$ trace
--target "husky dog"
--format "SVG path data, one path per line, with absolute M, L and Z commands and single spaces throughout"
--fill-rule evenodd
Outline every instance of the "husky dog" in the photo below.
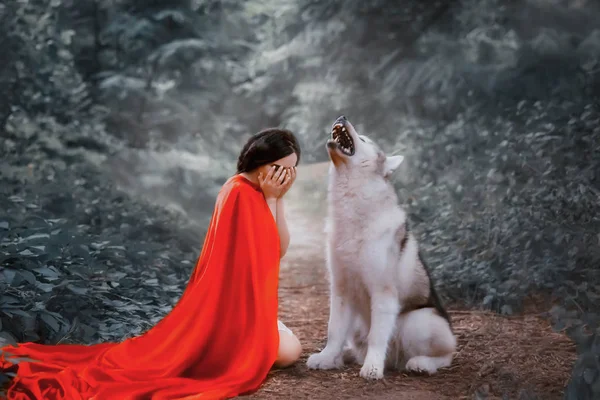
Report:
M 362 366 L 360 376 L 367 379 L 382 379 L 385 368 L 395 368 L 432 373 L 451 364 L 456 347 L 456 339 L 452 331 L 450 319 L 435 291 L 429 272 L 421 256 L 416 238 L 409 228 L 405 211 L 399 206 L 397 196 L 389 178 L 405 158 L 399 155 L 386 157 L 383 151 L 369 138 L 358 134 L 347 119 L 342 116 L 335 121 L 327 148 L 331 161 L 329 175 L 327 233 L 327 259 L 330 276 L 330 312 L 326 347 L 319 353 L 312 354 L 306 362 L 310 369 L 332 369 L 342 367 L 349 356 Z

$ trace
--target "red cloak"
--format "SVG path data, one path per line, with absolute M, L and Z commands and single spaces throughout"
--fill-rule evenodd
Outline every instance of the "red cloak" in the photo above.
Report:
M 119 343 L 104 343 L 92 345 L 46 345 L 27 343 L 3 348 L 7 355 L 29 358 L 36 361 L 16 363 L 18 371 L 7 393 L 10 400 L 39 399 L 59 400 L 222 399 L 255 392 L 261 385 L 277 358 L 279 342 L 277 323 L 278 300 L 277 296 L 280 248 L 276 223 L 259 187 L 239 174 L 228 180 L 220 191 L 201 253 L 184 293 L 170 313 L 146 333 Z M 11 367 L 10 359 L 0 360 L 0 370 Z

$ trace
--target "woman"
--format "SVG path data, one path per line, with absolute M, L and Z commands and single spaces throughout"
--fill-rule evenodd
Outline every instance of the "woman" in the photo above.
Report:
M 255 185 L 259 185 L 271 212 L 276 222 L 280 244 L 280 259 L 285 255 L 290 241 L 290 236 L 284 213 L 283 197 L 294 182 L 296 177 L 296 167 L 299 161 L 300 153 L 300 147 L 294 135 L 289 130 L 267 129 L 253 136 L 245 145 L 238 159 L 237 168 L 237 174 L 243 177 Z M 275 366 L 281 368 L 292 365 L 300 357 L 301 345 L 298 339 L 282 322 L 278 320 L 279 338 L 279 350 Z
M 299 340 L 277 319 L 279 259 L 286 253 L 289 242 L 289 234 L 284 216 L 283 197 L 293 184 L 300 155 L 299 143 L 290 131 L 279 129 L 267 129 L 256 134 L 246 143 L 239 157 L 236 174 L 225 183 L 219 194 L 202 250 L 184 293 L 170 313 L 146 333 L 119 343 L 104 343 L 93 345 L 44 345 L 28 343 L 2 348 L 7 359 L 0 359 L 0 370 L 17 372 L 8 389 L 8 400 L 36 399 L 64 400 L 203 399 L 221 399 L 254 392 L 260 387 L 272 366 L 285 367 L 296 361 L 301 351 Z M 11 357 L 26 357 L 28 361 L 17 361 Z

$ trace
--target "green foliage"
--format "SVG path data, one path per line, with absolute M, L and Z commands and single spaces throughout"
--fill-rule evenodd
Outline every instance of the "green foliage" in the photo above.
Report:
M 26 189 L 10 195 L 4 191 L 0 194 L 0 205 L 5 212 L 0 218 L 0 263 L 2 270 L 0 306 L 1 336 L 9 342 L 39 341 L 52 343 L 63 342 L 80 342 L 89 343 L 122 339 L 139 333 L 155 323 L 165 314 L 179 297 L 190 270 L 196 249 L 190 245 L 184 253 L 179 238 L 173 228 L 177 221 L 171 216 L 128 201 L 108 187 L 88 182 L 79 190 L 62 180 L 49 182 L 39 182 L 35 194 Z M 59 213 L 51 211 L 58 187 L 69 190 L 60 196 L 60 203 L 65 206 L 63 218 L 55 218 Z M 118 205 L 125 208 L 113 208 Z
M 0 101 L 0 122 L 4 123 L 12 110 L 17 107 L 29 112 L 47 114 L 63 119 L 70 118 L 90 106 L 87 84 L 82 80 L 75 66 L 73 56 L 69 50 L 70 41 L 74 32 L 66 28 L 61 28 L 57 21 L 60 1 L 39 0 L 7 2 L 0 6 L 0 35 L 5 59 L 14 61 L 4 64 L 0 70 L 0 89 L 4 95 Z
M 593 400 L 598 398 L 600 394 L 600 319 L 596 309 L 594 312 L 582 313 L 580 309 L 569 307 L 568 303 L 575 303 L 576 296 L 570 296 L 565 299 L 565 307 L 557 306 L 552 308 L 549 313 L 555 325 L 555 330 L 566 331 L 576 344 L 579 356 L 573 368 L 571 377 L 565 392 L 565 400 Z
M 111 133 L 136 148 L 163 147 L 190 137 L 201 136 L 217 155 L 221 153 L 230 157 L 232 151 L 237 151 L 235 141 L 242 133 L 234 120 L 221 124 L 214 120 L 214 113 L 223 107 L 233 89 L 229 77 L 231 68 L 242 70 L 241 60 L 248 51 L 248 42 L 254 33 L 246 27 L 240 4 L 235 2 L 189 1 L 155 1 L 151 3 L 134 1 L 101 2 L 93 0 L 87 0 L 63 6 L 60 10 L 61 19 L 76 31 L 71 47 L 81 73 L 95 83 L 94 88 L 99 102 L 107 106 L 109 111 L 105 118 Z

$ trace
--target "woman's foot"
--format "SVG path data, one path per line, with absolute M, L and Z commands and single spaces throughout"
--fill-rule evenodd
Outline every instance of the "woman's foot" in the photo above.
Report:
M 297 337 L 282 323 L 278 320 L 279 328 L 279 347 L 278 356 L 274 366 L 277 368 L 285 368 L 291 366 L 299 359 L 302 352 L 302 347 Z

